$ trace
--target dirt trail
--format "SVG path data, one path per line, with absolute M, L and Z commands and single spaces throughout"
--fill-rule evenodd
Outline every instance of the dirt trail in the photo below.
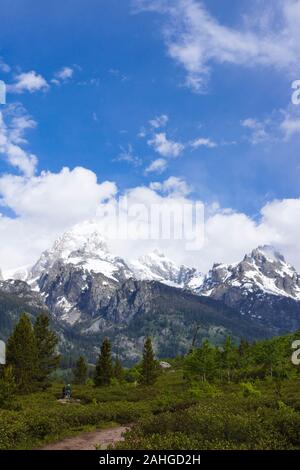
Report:
M 95 445 L 102 449 L 106 449 L 110 445 L 123 440 L 122 435 L 129 428 L 125 426 L 119 426 L 115 427 L 92 432 L 82 434 L 78 436 L 67 438 L 63 440 L 56 443 L 50 444 L 45 446 L 40 450 L 95 450 Z

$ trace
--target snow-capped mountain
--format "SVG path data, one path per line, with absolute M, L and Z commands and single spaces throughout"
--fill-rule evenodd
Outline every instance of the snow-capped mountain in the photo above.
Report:
M 202 295 L 213 296 L 222 296 L 224 292 L 230 288 L 237 288 L 251 292 L 261 291 L 267 294 L 291 298 L 295 300 L 300 300 L 300 277 L 294 268 L 286 262 L 283 256 L 272 247 L 268 246 L 259 247 L 243 258 L 242 262 L 231 265 L 216 264 L 206 277 L 200 291 Z
M 131 262 L 130 265 L 136 279 L 145 280 L 153 280 L 167 284 L 176 287 L 184 288 L 192 290 L 198 288 L 202 285 L 204 279 L 204 275 L 193 268 L 189 268 L 182 265 L 179 266 L 168 258 L 158 250 L 154 250 L 153 252 L 140 258 L 136 261 Z
M 119 257 L 112 255 L 109 251 L 106 242 L 102 236 L 97 223 L 92 221 L 88 221 L 77 225 L 62 235 L 54 244 L 50 250 L 45 251 L 37 262 L 30 271 L 27 280 L 30 284 L 34 284 L 45 272 L 49 272 L 57 262 L 66 265 L 71 265 L 84 271 L 103 274 L 104 276 L 117 282 L 131 277 L 132 273 L 124 260 Z
M 135 261 L 123 259 L 111 253 L 97 223 L 91 221 L 77 225 L 62 235 L 50 249 L 46 250 L 32 268 L 24 267 L 9 275 L 12 281 L 0 281 L 0 302 L 2 294 L 5 303 L 7 295 L 17 298 L 17 306 L 24 302 L 32 308 L 46 309 L 50 314 L 63 342 L 72 348 L 84 344 L 84 350 L 94 359 L 95 348 L 99 341 L 99 336 L 108 335 L 131 356 L 141 349 L 144 336 L 149 334 L 149 326 L 162 355 L 183 353 L 189 348 L 190 340 L 194 335 L 195 325 L 201 325 L 201 334 L 221 342 L 229 331 L 239 337 L 258 338 L 295 330 L 300 327 L 300 276 L 275 249 L 266 246 L 255 249 L 240 262 L 232 265 L 216 264 L 205 277 L 195 269 L 177 265 L 157 249 Z
M 47 306 L 54 316 L 71 325 L 83 321 L 87 317 L 93 317 L 98 310 L 107 306 L 118 285 L 134 275 L 123 259 L 110 253 L 96 222 L 89 221 L 75 226 L 56 240 L 51 249 L 44 251 L 36 264 L 30 269 L 27 279 L 28 284 L 35 290 L 41 293 Z
M 31 268 L 27 266 L 5 273 L 5 279 L 16 279 L 26 281 L 34 288 L 38 290 L 40 278 L 51 271 L 58 264 L 68 266 L 72 266 L 83 273 L 100 274 L 113 281 L 119 282 L 132 278 L 139 280 L 151 280 L 182 288 L 193 289 L 200 288 L 205 276 L 193 268 L 178 265 L 168 258 L 162 253 L 156 250 L 136 260 L 125 260 L 109 252 L 106 240 L 102 237 L 99 225 L 92 220 L 75 226 L 56 240 L 51 249 L 44 251 L 36 264 Z
M 272 326 L 278 329 L 278 332 L 291 331 L 297 329 L 300 324 L 300 277 L 294 268 L 286 262 L 283 256 L 270 246 L 264 246 L 253 250 L 251 254 L 246 255 L 242 261 L 233 265 L 215 264 L 206 277 L 202 286 L 197 292 L 201 295 L 208 296 L 238 310 L 242 316 L 247 316 L 261 324 Z
M 41 293 L 47 307 L 56 317 L 71 325 L 84 321 L 97 315 L 98 311 L 107 307 L 115 293 L 125 281 L 131 279 L 138 281 L 155 281 L 182 288 L 190 289 L 190 285 L 199 286 L 204 278 L 196 270 L 177 265 L 162 254 L 156 251 L 142 258 L 138 261 L 129 262 L 109 252 L 106 242 L 102 236 L 99 226 L 95 221 L 89 221 L 73 227 L 58 238 L 50 249 L 43 252 L 36 264 L 30 269 L 20 269 L 15 273 L 11 273 L 10 278 L 24 280 L 30 285 L 32 289 Z
M 96 221 L 89 221 L 77 225 L 62 235 L 49 250 L 45 251 L 35 265 L 30 270 L 26 266 L 10 277 L 25 281 L 35 290 L 40 292 L 46 305 L 55 317 L 71 325 L 86 321 L 87 318 L 97 318 L 99 310 L 108 309 L 124 283 L 130 280 L 141 282 L 148 281 L 157 282 L 202 296 L 209 297 L 239 311 L 242 316 L 246 316 L 260 323 L 266 322 L 281 331 L 282 328 L 292 329 L 300 326 L 300 278 L 295 269 L 287 263 L 283 257 L 271 247 L 266 246 L 255 249 L 240 262 L 232 265 L 215 264 L 205 277 L 195 269 L 178 265 L 156 250 L 136 260 L 125 260 L 111 253 Z

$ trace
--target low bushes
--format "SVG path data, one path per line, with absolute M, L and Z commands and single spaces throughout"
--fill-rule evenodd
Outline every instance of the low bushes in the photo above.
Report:
M 130 423 L 136 421 L 142 416 L 149 413 L 149 406 L 146 402 L 130 401 L 123 400 L 108 402 L 109 401 L 99 402 L 94 398 L 88 404 L 76 402 L 65 404 L 58 402 L 54 391 L 54 396 L 46 392 L 43 400 L 43 394 L 33 394 L 20 399 L 20 410 L 16 411 L 0 410 L 0 449 L 25 448 L 35 447 L 39 445 L 46 439 L 57 439 L 74 431 L 82 429 L 87 426 L 101 427 L 108 422 L 116 422 L 122 424 Z
M 0 449 L 36 448 L 46 442 L 60 439 L 68 435 L 93 427 L 101 427 L 107 423 L 114 422 L 122 424 L 136 423 L 131 431 L 127 433 L 125 441 L 118 444 L 119 449 L 168 449 L 172 450 L 215 449 L 300 449 L 300 430 L 299 379 L 283 380 L 280 402 L 275 384 L 270 380 L 248 382 L 241 384 L 226 384 L 188 383 L 184 380 L 180 371 L 164 373 L 153 387 L 143 387 L 132 384 L 115 385 L 110 387 L 96 388 L 88 385 L 74 387 L 73 394 L 74 402 L 64 404 L 58 401 L 61 396 L 61 385 L 53 385 L 51 389 L 17 398 L 12 410 L 0 409 Z
M 125 441 L 118 444 L 118 449 L 167 449 L 171 450 L 214 449 L 300 449 L 300 413 L 290 406 L 276 400 L 276 395 L 270 384 L 261 383 L 261 390 L 248 383 L 241 387 L 237 385 L 223 388 L 221 398 L 212 396 L 209 389 L 205 397 L 202 389 L 198 404 L 192 406 L 185 410 L 168 411 L 154 416 L 143 417 L 135 427 L 127 433 Z M 293 388 L 293 384 L 287 381 L 284 389 Z

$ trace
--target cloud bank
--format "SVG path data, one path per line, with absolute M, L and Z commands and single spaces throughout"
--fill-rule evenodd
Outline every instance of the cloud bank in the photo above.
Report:
M 33 263 L 44 249 L 48 248 L 61 233 L 75 224 L 95 217 L 101 223 L 101 214 L 125 196 L 129 204 L 140 204 L 148 207 L 152 204 L 181 204 L 192 201 L 191 188 L 183 179 L 172 177 L 160 183 L 154 182 L 147 186 L 140 186 L 127 190 L 120 194 L 115 183 L 107 181 L 98 181 L 96 174 L 86 168 L 78 167 L 72 169 L 64 168 L 58 173 L 44 172 L 37 176 L 29 176 L 5 175 L 0 178 L 0 212 L 3 212 L 0 218 L 0 263 L 2 271 Z M 187 251 L 181 240 L 138 240 L 125 242 L 121 240 L 110 240 L 111 249 L 122 256 L 133 257 L 141 255 L 155 248 L 163 250 L 176 261 L 207 271 L 214 262 L 236 262 L 253 248 L 262 244 L 272 244 L 285 254 L 290 261 L 300 270 L 300 199 L 286 199 L 270 202 L 262 208 L 258 220 L 254 220 L 245 214 L 221 208 L 216 204 L 206 207 L 205 242 L 201 250 L 194 252 Z M 14 215 L 7 215 L 7 209 Z
M 200 93 L 205 91 L 211 72 L 212 66 L 218 64 L 228 64 L 242 66 L 246 68 L 256 66 L 271 67 L 288 72 L 299 71 L 300 52 L 299 48 L 300 32 L 299 28 L 300 0 L 273 0 L 271 9 L 268 2 L 257 0 L 251 7 L 256 10 L 255 20 L 249 15 L 244 17 L 245 22 L 232 26 L 227 24 L 223 24 L 208 11 L 209 4 L 199 0 L 133 0 L 134 12 L 150 11 L 160 13 L 165 19 L 163 29 L 163 36 L 168 55 L 186 71 L 185 84 L 194 91 Z

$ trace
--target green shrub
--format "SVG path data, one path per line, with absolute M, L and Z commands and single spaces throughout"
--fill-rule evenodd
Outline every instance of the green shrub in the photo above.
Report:
M 252 383 L 251 382 L 247 382 L 245 383 L 241 383 L 241 387 L 243 396 L 246 397 L 252 396 L 255 397 L 260 397 L 261 395 L 261 394 L 260 390 L 256 389 Z

